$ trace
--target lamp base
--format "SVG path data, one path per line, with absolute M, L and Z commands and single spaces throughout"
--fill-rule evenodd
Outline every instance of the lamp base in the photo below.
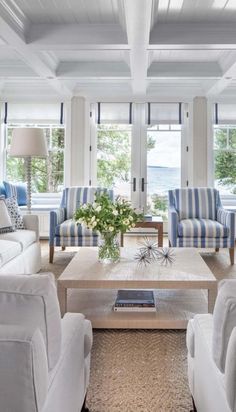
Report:
M 28 214 L 31 214 L 31 193 L 32 189 L 31 184 L 31 168 L 32 164 L 31 157 L 27 157 L 26 159 L 26 163 L 27 181 L 27 208 Z

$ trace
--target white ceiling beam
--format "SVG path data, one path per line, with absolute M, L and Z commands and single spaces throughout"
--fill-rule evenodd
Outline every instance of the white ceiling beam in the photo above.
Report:
M 118 78 L 130 78 L 130 71 L 129 67 L 126 62 L 118 61 L 114 62 L 100 61 L 83 61 L 79 62 L 73 61 L 68 62 L 61 62 L 58 66 L 56 73 L 59 78 L 86 78 L 90 77 L 97 78 L 111 78 L 109 77 Z
M 42 78 L 46 79 L 56 92 L 65 97 L 70 97 L 73 93 L 66 87 L 56 78 L 56 74 L 54 69 L 53 69 L 47 64 L 34 52 L 30 50 L 26 44 L 24 39 L 22 35 L 19 35 L 19 31 L 17 26 L 14 27 L 13 21 L 10 23 L 5 15 L 6 11 L 0 3 L 0 36 L 5 39 L 8 45 L 16 51 L 21 58 L 36 74 Z
M 230 54 L 224 63 L 224 68 L 221 79 L 220 79 L 214 83 L 214 85 L 207 89 L 207 95 L 208 97 L 212 97 L 218 95 L 224 91 L 225 89 L 229 87 L 232 81 L 232 80 L 236 79 L 236 52 L 231 52 Z
M 148 78 L 193 78 L 197 79 L 202 78 L 217 79 L 221 78 L 222 74 L 221 68 L 217 62 L 152 62 L 148 70 Z
M 26 43 L 34 50 L 61 50 L 100 49 L 123 49 L 128 48 L 126 34 L 120 25 L 121 24 L 57 24 L 35 24 L 31 25 L 26 36 Z
M 130 47 L 130 65 L 132 80 L 132 88 L 135 97 L 142 97 L 146 95 L 147 81 L 148 57 L 148 53 L 147 49 L 148 47 L 151 24 L 152 0 L 124 0 L 124 7 L 126 19 L 126 24 L 128 40 L 128 43 Z
M 179 23 L 156 23 L 151 31 L 149 49 L 210 49 L 236 49 L 236 27 L 235 23 L 229 23 L 231 22 L 223 23 L 219 22 L 215 23 L 208 22 L 204 23 L 201 22 L 197 23 L 188 23 L 183 22 Z

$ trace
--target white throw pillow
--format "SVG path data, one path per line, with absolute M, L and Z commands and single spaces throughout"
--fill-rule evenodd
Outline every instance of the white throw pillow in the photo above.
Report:
M 0 199 L 0 233 L 2 233 L 11 232 L 15 230 L 12 223 L 7 207 L 5 201 L 5 199 L 1 198 Z

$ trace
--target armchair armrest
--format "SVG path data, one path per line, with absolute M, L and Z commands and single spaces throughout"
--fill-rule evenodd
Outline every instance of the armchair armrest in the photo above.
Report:
M 220 207 L 217 210 L 217 221 L 222 224 L 228 227 L 229 231 L 229 236 L 231 240 L 231 246 L 234 247 L 235 239 L 235 213 L 232 211 L 225 210 L 224 208 Z
M 173 247 L 177 246 L 177 226 L 179 218 L 178 219 L 178 214 L 174 206 L 169 206 L 168 213 L 168 235 L 170 242 Z
M 226 390 L 227 400 L 232 411 L 236 411 L 236 398 L 235 393 L 236 371 L 236 328 L 234 328 L 231 334 L 229 341 L 227 353 L 226 357 L 225 378 L 225 384 Z
M 62 223 L 65 219 L 65 208 L 59 208 L 50 212 L 50 234 L 49 243 L 52 247 L 54 244 L 55 230 L 56 226 Z
M 61 354 L 57 364 L 50 374 L 47 400 L 43 412 L 47 412 L 56 411 L 60 412 L 65 411 L 80 411 L 83 404 L 87 389 L 86 380 L 86 335 L 92 334 L 92 328 L 89 321 L 90 331 L 88 329 L 88 323 L 82 314 L 72 313 L 67 313 L 62 320 L 62 343 Z M 91 346 L 87 348 L 89 351 L 87 357 L 90 357 Z
M 23 219 L 24 225 L 26 229 L 31 230 L 36 232 L 36 238 L 38 242 L 39 240 L 39 219 L 37 215 L 31 215 L 27 214 L 29 215 L 23 215 Z

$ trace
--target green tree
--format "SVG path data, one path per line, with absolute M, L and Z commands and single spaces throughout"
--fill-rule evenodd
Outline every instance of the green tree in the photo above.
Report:
M 115 182 L 118 180 L 122 182 L 127 182 L 130 180 L 131 158 L 131 142 L 130 133 L 116 125 L 112 125 L 112 131 L 110 126 L 102 125 L 98 130 L 98 134 L 97 147 L 98 151 L 97 170 L 97 175 L 100 186 L 110 187 L 114 186 Z M 149 135 L 147 143 L 147 149 L 150 150 L 155 147 L 155 140 Z
M 52 128 L 51 143 L 50 140 L 50 129 L 45 127 L 44 131 L 49 149 L 47 159 L 35 158 L 32 159 L 32 191 L 37 193 L 48 192 L 57 192 L 62 189 L 64 178 L 64 129 L 60 128 Z M 9 181 L 26 181 L 26 167 L 23 159 L 10 158 L 8 155 L 7 160 L 7 177 Z M 8 143 L 10 146 L 13 128 L 8 128 Z
M 227 143 L 227 130 L 223 129 L 218 129 L 215 134 L 215 178 L 218 179 L 220 184 L 226 186 L 231 186 L 231 192 L 236 194 L 236 149 L 236 129 L 230 129 L 229 137 Z

